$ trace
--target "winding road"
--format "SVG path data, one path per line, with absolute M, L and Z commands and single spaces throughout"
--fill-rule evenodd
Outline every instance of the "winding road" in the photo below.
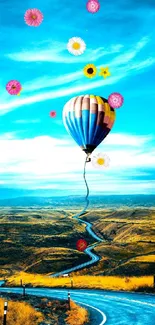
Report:
M 88 203 L 87 203 L 86 207 L 80 212 L 72 217 L 78 220 L 78 222 L 82 223 L 86 225 L 86 229 L 88 232 L 97 242 L 90 246 L 85 249 L 84 252 L 85 253 L 90 257 L 90 261 L 86 262 L 76 266 L 62 271 L 51 275 L 51 277 L 57 277 L 62 275 L 72 273 L 70 272 L 76 271 L 80 269 L 82 269 L 88 266 L 92 265 L 100 260 L 100 257 L 93 252 L 91 251 L 95 248 L 94 247 L 98 245 L 98 242 L 102 242 L 103 240 L 95 234 L 93 230 L 92 229 L 92 224 L 81 219 L 79 217 L 85 214 L 87 209 Z
M 155 325 L 155 296 L 151 295 L 138 294 L 134 293 L 108 292 L 101 290 L 87 290 L 81 289 L 79 290 L 70 290 L 71 298 L 80 305 L 88 309 L 90 313 L 90 325 L 104 325 L 105 323 L 108 325 Z M 69 290 L 63 289 L 31 288 L 27 288 L 26 291 L 27 294 L 38 296 L 48 297 L 60 299 L 67 299 L 68 291 Z M 22 288 L 4 288 L 0 287 L 0 292 L 17 293 L 22 293 Z

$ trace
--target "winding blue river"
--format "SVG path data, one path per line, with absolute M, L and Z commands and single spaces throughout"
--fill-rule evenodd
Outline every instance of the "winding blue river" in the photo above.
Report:
M 100 260 L 100 257 L 93 252 L 92 251 L 94 248 L 98 243 L 103 241 L 101 238 L 96 235 L 92 229 L 92 224 L 81 219 L 79 217 L 86 213 L 87 205 L 86 206 L 82 211 L 72 217 L 78 220 L 78 222 L 82 223 L 86 225 L 86 229 L 91 236 L 98 242 L 88 247 L 84 250 L 84 254 L 85 252 L 90 258 L 91 259 L 87 262 L 80 264 L 79 265 L 62 271 L 54 274 L 50 276 L 55 277 L 60 276 L 64 274 L 68 274 L 74 271 L 76 271 L 80 269 L 82 269 L 88 266 L 92 265 Z

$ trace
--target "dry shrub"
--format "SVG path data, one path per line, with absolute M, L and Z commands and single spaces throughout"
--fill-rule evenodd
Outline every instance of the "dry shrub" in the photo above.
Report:
M 72 300 L 70 303 L 71 308 L 72 309 L 67 312 L 68 317 L 66 319 L 66 324 L 69 325 L 83 325 L 87 323 L 89 319 L 88 316 L 88 312 L 87 310 L 83 308 L 78 305 L 76 305 Z
M 23 302 L 15 302 L 9 301 L 8 304 L 7 321 L 7 325 L 36 325 L 43 321 L 44 319 L 43 315 L 28 304 Z M 0 299 L 0 324 L 2 324 L 4 307 L 4 299 Z

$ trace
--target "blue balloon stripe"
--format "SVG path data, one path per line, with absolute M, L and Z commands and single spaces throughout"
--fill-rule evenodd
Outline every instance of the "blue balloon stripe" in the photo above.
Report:
M 74 99 L 74 104 L 73 108 L 74 106 L 73 112 L 74 110 L 74 120 L 76 124 L 76 128 L 80 139 L 83 147 L 85 147 L 84 135 L 83 131 L 82 120 L 82 110 L 81 112 L 83 97 L 81 96 L 79 96 Z
M 101 136 L 102 138 L 102 134 L 103 134 L 105 130 L 102 126 L 98 126 L 96 130 L 96 133 L 94 138 L 95 144 L 97 140 L 98 142 L 98 140 L 100 137 Z
M 83 132 L 82 119 L 82 117 L 75 117 L 75 121 L 77 126 L 77 129 L 79 133 L 79 137 L 81 141 L 83 146 L 84 146 L 85 149 L 86 147 L 86 145 Z
M 99 137 L 103 134 L 104 131 L 101 126 L 97 125 L 94 137 L 93 136 L 92 144 L 97 146 L 98 145 L 98 141 Z
M 89 135 L 88 144 L 93 144 L 93 140 L 96 128 L 97 116 L 97 114 L 95 113 L 91 113 L 90 111 L 89 120 Z
M 80 140 L 76 133 L 75 132 L 73 127 L 72 126 L 69 113 L 68 113 L 66 117 L 65 118 L 66 127 L 68 131 L 74 139 L 76 143 L 80 146 L 81 146 Z
M 83 131 L 85 144 L 88 144 L 89 142 L 89 115 L 90 111 L 88 110 L 82 110 L 82 121 Z
M 101 125 L 103 122 L 105 116 L 105 112 L 101 111 L 98 111 L 96 124 L 96 128 L 94 134 L 94 136 L 92 140 L 94 142 L 97 137 L 98 139 L 98 137 L 101 131 L 102 134 L 103 127 L 101 127 Z
M 70 113 L 69 111 L 71 121 L 72 123 L 72 127 L 73 127 L 75 131 L 74 133 L 76 137 L 76 140 L 75 141 L 81 144 L 79 145 L 85 147 L 85 144 L 83 140 L 82 139 L 83 135 L 81 135 L 81 132 L 80 123 L 78 123 L 77 119 L 79 118 L 75 117 L 75 112 L 73 109 Z
M 75 111 L 73 110 L 69 112 L 70 121 L 73 129 L 74 129 L 74 133 L 76 136 L 77 141 L 76 139 L 75 141 L 81 144 L 80 145 L 81 147 L 83 144 L 81 140 L 81 138 L 79 134 L 77 125 L 75 115 Z
M 98 146 L 105 138 L 109 132 L 111 130 L 107 129 L 105 129 L 103 130 L 102 128 L 102 132 L 100 129 L 100 134 L 99 132 L 97 137 L 96 135 L 95 142 L 96 146 Z
M 72 128 L 69 121 L 67 117 L 65 117 L 65 119 L 64 123 L 67 130 L 70 135 L 71 135 L 78 145 L 79 145 L 79 144 L 73 130 L 72 129 Z

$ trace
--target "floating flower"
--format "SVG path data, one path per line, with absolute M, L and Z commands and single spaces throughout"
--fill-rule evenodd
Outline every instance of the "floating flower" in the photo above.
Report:
M 100 5 L 98 1 L 94 0 L 90 0 L 88 1 L 86 7 L 87 5 L 87 10 L 92 13 L 96 13 L 100 8 Z
M 22 87 L 20 91 L 17 95 L 18 96 L 20 96 L 20 94 L 23 89 Z
M 50 113 L 50 117 L 54 118 L 56 116 L 56 112 L 55 111 L 51 111 Z
M 83 239 L 79 239 L 76 244 L 77 249 L 80 251 L 84 251 L 87 247 L 87 242 Z
M 119 93 L 112 93 L 108 98 L 108 102 L 111 107 L 114 108 L 120 108 L 122 105 L 124 101 L 124 100 L 123 96 Z
M 106 154 L 100 153 L 97 154 L 92 156 L 91 158 L 91 162 L 93 166 L 94 167 L 100 169 L 101 169 L 105 168 L 109 166 L 110 159 L 109 158 Z
M 43 15 L 40 10 L 36 9 L 28 9 L 25 14 L 24 17 L 24 19 L 27 25 L 35 27 L 39 26 L 42 23 L 43 19 Z
M 105 78 L 111 75 L 109 71 L 109 69 L 107 66 L 106 68 L 102 67 L 101 66 L 99 75 L 104 77 Z
M 77 37 L 72 37 L 74 38 L 69 39 L 69 41 L 67 45 L 67 48 L 70 53 L 74 55 L 80 55 L 84 53 L 82 52 L 84 52 L 86 48 L 86 44 L 85 43 L 81 38 Z
M 20 93 L 22 89 L 20 82 L 16 80 L 12 80 L 8 82 L 6 86 L 6 89 L 10 95 L 20 95 Z
M 97 73 L 97 69 L 95 65 L 93 64 L 88 64 L 84 67 L 83 71 L 85 76 L 89 78 L 91 78 L 95 77 Z

